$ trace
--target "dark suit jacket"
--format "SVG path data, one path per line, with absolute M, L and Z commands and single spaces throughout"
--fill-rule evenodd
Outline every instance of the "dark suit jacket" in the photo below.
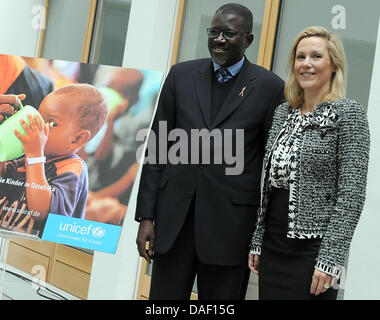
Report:
M 250 242 L 256 219 L 256 214 L 260 198 L 260 180 L 265 142 L 275 107 L 283 101 L 283 82 L 279 77 L 263 68 L 251 63 L 246 59 L 235 83 L 214 121 L 211 121 L 211 101 L 213 69 L 211 59 L 202 59 L 179 63 L 172 67 L 163 86 L 154 120 L 151 129 L 159 136 L 159 121 L 166 121 L 168 131 L 179 127 L 188 133 L 190 145 L 190 134 L 192 129 L 233 129 L 232 142 L 236 141 L 235 129 L 244 129 L 244 171 L 239 175 L 226 175 L 225 169 L 229 166 L 224 160 L 222 164 L 213 164 L 213 146 L 211 142 L 210 164 L 144 164 L 140 181 L 135 219 L 139 221 L 145 218 L 154 219 L 156 232 L 155 253 L 165 253 L 170 249 L 183 224 L 194 196 L 195 198 L 195 240 L 197 253 L 203 263 L 218 265 L 246 265 Z M 164 146 L 167 137 L 160 135 L 157 148 Z M 168 144 L 169 150 L 176 142 L 172 142 Z M 191 157 L 191 149 L 189 148 L 189 160 Z

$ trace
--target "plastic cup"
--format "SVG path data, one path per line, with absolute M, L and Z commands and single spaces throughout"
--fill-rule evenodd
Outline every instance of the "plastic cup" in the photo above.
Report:
M 23 146 L 21 142 L 14 133 L 15 129 L 19 131 L 22 135 L 25 135 L 25 131 L 21 125 L 20 120 L 23 119 L 26 123 L 30 124 L 27 115 L 30 114 L 34 117 L 35 115 L 39 115 L 44 123 L 41 115 L 36 109 L 29 105 L 23 106 L 20 105 L 20 110 L 13 114 L 0 124 L 0 162 L 9 161 L 21 157 L 24 153 Z

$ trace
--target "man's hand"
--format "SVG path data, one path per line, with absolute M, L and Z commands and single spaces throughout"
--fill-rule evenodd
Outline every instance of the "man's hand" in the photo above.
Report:
M 18 130 L 13 130 L 18 139 L 22 142 L 25 154 L 25 156 L 30 158 L 44 156 L 44 149 L 48 138 L 49 130 L 49 124 L 47 123 L 44 125 L 41 118 L 37 115 L 33 117 L 29 114 L 27 115 L 30 125 L 28 125 L 25 121 L 21 119 L 20 122 L 21 123 L 26 135 L 22 135 Z
M 153 221 L 149 219 L 143 219 L 140 223 L 140 224 L 136 241 L 138 249 L 140 256 L 144 258 L 148 263 L 151 263 L 151 257 L 153 256 L 154 246 L 155 233 L 154 230 Z M 146 249 L 146 243 L 149 242 L 149 246 L 147 251 Z
M 4 120 L 6 116 L 11 116 L 20 105 L 20 101 L 24 100 L 26 96 L 25 95 L 25 94 L 16 95 L 6 94 L 7 95 L 0 94 L 0 122 L 1 124 Z

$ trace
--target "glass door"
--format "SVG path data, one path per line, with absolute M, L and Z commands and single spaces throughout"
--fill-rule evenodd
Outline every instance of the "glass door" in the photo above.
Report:
M 99 0 L 98 2 L 91 47 L 89 61 L 91 63 L 117 66 L 121 66 L 123 61 L 124 51 L 127 34 L 129 18 L 132 0 Z
M 348 67 L 348 78 L 347 97 L 358 100 L 363 106 L 367 106 L 375 51 L 380 9 L 380 2 L 369 0 L 360 1 L 354 0 L 341 0 L 338 5 L 335 0 L 326 0 L 317 3 L 312 0 L 283 0 L 282 5 L 278 28 L 278 33 L 273 65 L 273 70 L 284 79 L 286 79 L 285 67 L 290 48 L 298 33 L 307 27 L 315 25 L 319 25 L 324 27 L 338 35 L 343 43 L 347 57 Z
M 91 18 L 91 11 L 96 3 L 96 0 L 83 0 L 79 1 L 75 0 L 49 0 L 47 10 L 46 29 L 44 35 L 40 55 L 43 58 L 76 61 L 82 61 L 86 38 L 89 30 L 89 18 Z

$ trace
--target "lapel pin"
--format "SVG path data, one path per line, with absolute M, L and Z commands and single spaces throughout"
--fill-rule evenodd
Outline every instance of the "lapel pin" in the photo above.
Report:
M 239 94 L 239 96 L 243 97 L 245 89 L 247 88 L 245 87 L 244 86 Z

